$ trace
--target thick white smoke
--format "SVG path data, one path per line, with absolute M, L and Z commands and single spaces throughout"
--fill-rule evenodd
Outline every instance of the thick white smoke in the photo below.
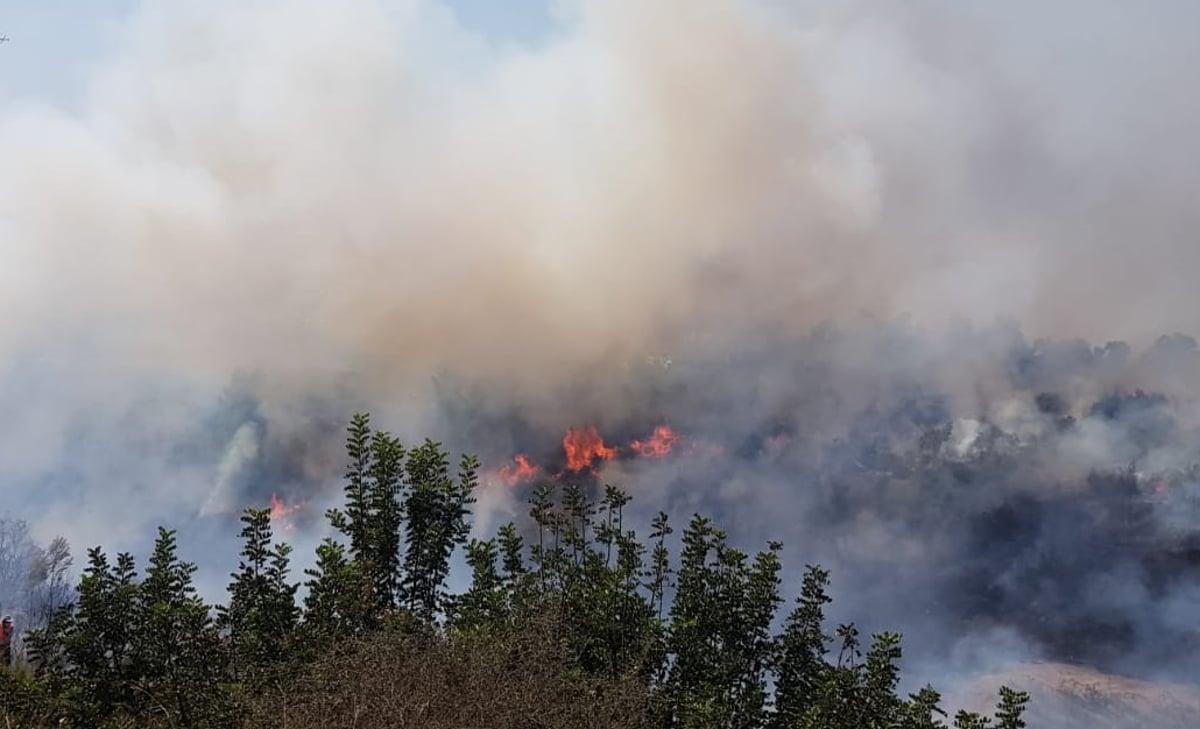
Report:
M 130 20 L 117 55 L 99 64 L 80 115 L 11 103 L 0 128 L 5 310 L 2 350 L 10 357 L 82 335 L 95 342 L 96 365 L 196 374 L 260 367 L 303 379 L 352 366 L 379 379 L 448 364 L 504 373 L 585 365 L 657 344 L 680 329 L 779 319 L 800 326 L 861 309 L 885 316 L 908 312 L 920 321 L 1012 314 L 1033 330 L 1096 337 L 1135 337 L 1194 325 L 1186 306 L 1193 214 L 1185 193 L 1196 185 L 1187 132 L 1197 114 L 1183 95 L 1190 53 L 1185 19 L 1115 3 L 1037 15 L 1017 30 L 984 13 L 931 2 L 903 11 L 867 3 L 812 13 L 782 4 L 723 0 L 581 3 L 562 29 L 538 48 L 494 48 L 455 25 L 451 12 L 435 2 L 364 0 L 341 3 L 263 1 L 245 3 L 146 3 Z
M 892 373 L 933 372 L 954 403 L 953 446 L 966 454 L 983 431 L 981 417 L 1009 432 L 1051 427 L 1027 397 L 1014 397 L 994 344 L 934 346 L 946 325 L 1011 317 L 1029 334 L 1145 341 L 1166 331 L 1200 332 L 1193 273 L 1200 268 L 1197 143 L 1200 108 L 1191 78 L 1200 61 L 1200 8 L 1189 2 L 1011 2 L 984 6 L 937 0 L 903 4 L 709 0 L 579 0 L 562 4 L 560 24 L 534 44 L 499 44 L 459 24 L 451 6 L 430 0 L 147 0 L 125 21 L 114 52 L 94 65 L 81 109 L 69 111 L 27 99 L 0 100 L 0 462 L 0 493 L 43 537 L 64 532 L 77 547 L 134 545 L 154 523 L 231 510 L 248 482 L 284 484 L 338 473 L 337 433 L 352 407 L 368 406 L 410 442 L 435 421 L 429 378 L 448 371 L 529 407 L 524 419 L 555 428 L 573 406 L 601 416 L 640 407 L 606 375 L 645 355 L 699 352 L 711 363 L 727 348 L 852 318 L 909 318 L 928 346 L 901 352 L 855 348 L 855 338 L 822 352 L 847 414 L 871 403 Z M 1120 466 L 1126 426 L 1095 421 L 1062 440 L 1054 465 Z M 922 546 L 864 513 L 853 548 L 900 554 Z M 745 503 L 779 485 L 751 469 L 727 478 L 717 498 Z M 1098 396 L 1122 382 L 1093 373 L 1088 383 L 1056 382 L 1067 396 Z M 759 397 L 793 393 L 792 371 L 759 379 Z M 238 405 L 244 386 L 227 384 L 244 371 L 255 373 L 253 406 Z M 282 464 L 263 463 L 267 438 L 289 453 Z M 1155 450 L 1165 469 L 1191 455 Z M 1191 379 L 1176 383 L 1172 395 L 1195 393 Z M 730 519 L 761 523 L 761 510 Z

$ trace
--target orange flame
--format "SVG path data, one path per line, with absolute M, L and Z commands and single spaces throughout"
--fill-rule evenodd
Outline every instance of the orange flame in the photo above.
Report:
M 304 506 L 303 502 L 289 506 L 274 493 L 271 496 L 271 506 L 270 519 L 273 521 L 280 521 L 282 529 L 286 531 L 290 531 L 294 528 L 294 524 L 287 517 L 301 510 Z
M 569 428 L 563 439 L 563 447 L 567 457 L 567 466 L 569 470 L 577 472 L 590 467 L 596 459 L 608 460 L 616 456 L 616 448 L 606 446 L 602 438 L 594 426 L 588 426 L 582 429 Z
M 688 440 L 686 453 L 710 459 L 722 458 L 725 450 L 720 444 L 692 440 L 665 424 L 655 427 L 651 435 L 645 439 L 633 439 L 627 447 L 608 446 L 596 427 L 589 425 L 579 428 L 568 428 L 561 442 L 566 456 L 566 467 L 563 471 L 547 476 L 552 480 L 560 480 L 569 473 L 598 468 L 600 461 L 616 459 L 620 452 L 647 458 L 663 458 L 680 450 L 679 446 L 683 441 Z M 489 470 L 487 477 L 488 483 L 501 483 L 510 486 L 529 481 L 543 474 L 543 468 L 532 460 L 528 455 L 521 453 L 512 457 L 512 462 Z M 784 434 L 778 441 L 770 443 L 773 447 L 783 445 L 788 437 Z
M 655 428 L 653 434 L 646 441 L 636 440 L 632 441 L 631 447 L 644 457 L 661 458 L 669 454 L 677 443 L 684 437 L 677 433 L 668 425 L 660 425 Z
M 538 466 L 534 465 L 526 454 L 517 454 L 513 459 L 514 463 L 501 467 L 498 472 L 500 479 L 505 483 L 511 486 L 523 481 L 529 480 L 537 476 L 541 470 Z

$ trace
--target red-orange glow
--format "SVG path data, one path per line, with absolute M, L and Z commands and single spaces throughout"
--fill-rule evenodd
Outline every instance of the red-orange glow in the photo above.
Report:
M 513 457 L 513 463 L 500 468 L 498 473 L 501 480 L 511 486 L 521 482 L 531 480 L 541 472 L 541 468 L 533 464 L 525 454 L 519 454 Z
M 668 425 L 660 425 L 655 428 L 651 437 L 644 441 L 635 439 L 630 446 L 643 457 L 661 458 L 669 454 L 677 443 L 684 437 L 677 433 Z
M 304 503 L 300 503 L 289 506 L 274 493 L 271 496 L 271 508 L 270 517 L 272 521 L 280 521 L 282 530 L 290 531 L 294 528 L 294 524 L 287 517 L 299 511 L 304 507 Z
M 588 426 L 582 429 L 569 428 L 563 440 L 563 446 L 567 459 L 567 470 L 578 472 L 592 466 L 594 461 L 598 459 L 606 460 L 614 458 L 617 452 L 615 448 L 606 446 L 602 438 L 594 426 Z

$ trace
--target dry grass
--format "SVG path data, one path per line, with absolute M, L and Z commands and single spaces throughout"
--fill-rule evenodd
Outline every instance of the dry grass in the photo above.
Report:
M 449 642 L 402 636 L 381 636 L 364 643 L 347 645 L 323 657 L 293 685 L 266 695 L 255 707 L 254 725 L 279 729 L 353 728 L 360 729 L 419 727 L 423 729 L 635 729 L 647 726 L 647 692 L 635 681 L 598 681 L 580 677 L 555 639 L 556 630 L 532 630 L 500 640 L 459 638 Z

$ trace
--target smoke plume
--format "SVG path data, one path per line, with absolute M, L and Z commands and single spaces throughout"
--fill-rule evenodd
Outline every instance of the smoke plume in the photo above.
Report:
M 461 25 L 452 6 L 430 0 L 145 2 L 124 21 L 114 51 L 93 67 L 81 110 L 10 98 L 0 110 L 0 406 L 0 492 L 42 535 L 125 548 L 165 521 L 215 543 L 242 506 L 308 503 L 314 516 L 336 493 L 342 426 L 361 407 L 407 441 L 429 434 L 480 453 L 497 470 L 521 453 L 549 473 L 566 466 L 560 440 L 568 428 L 590 427 L 621 449 L 590 477 L 628 486 L 646 510 L 711 511 L 747 546 L 772 536 L 788 543 L 793 566 L 824 560 L 864 621 L 929 637 L 941 657 L 975 656 L 976 643 L 1146 673 L 1157 650 L 1181 666 L 1197 583 L 1195 542 L 1197 351 L 1186 333 L 1200 331 L 1192 273 L 1200 267 L 1196 95 L 1188 93 L 1200 56 L 1193 3 L 1017 2 L 978 8 L 944 0 L 904 4 L 693 0 L 580 0 L 560 4 L 556 25 L 535 42 L 504 44 Z M 481 525 L 520 511 L 521 485 L 488 489 L 480 506 Z M 663 458 L 640 455 L 628 445 L 666 424 L 682 437 Z M 316 518 L 298 525 L 297 539 L 315 539 Z

